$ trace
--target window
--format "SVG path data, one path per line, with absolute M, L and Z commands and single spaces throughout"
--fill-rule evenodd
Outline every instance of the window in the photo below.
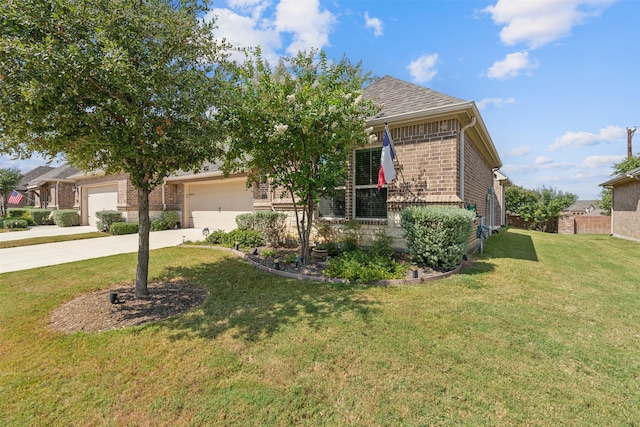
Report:
M 321 198 L 319 205 L 319 218 L 345 218 L 345 191 L 344 187 L 341 188 L 337 189 L 337 191 L 333 198 Z
M 381 148 L 357 150 L 355 153 L 354 181 L 355 179 L 355 201 L 354 205 L 356 218 L 387 218 L 387 213 L 386 203 L 387 199 L 387 188 L 377 189 L 377 183 L 380 164 Z

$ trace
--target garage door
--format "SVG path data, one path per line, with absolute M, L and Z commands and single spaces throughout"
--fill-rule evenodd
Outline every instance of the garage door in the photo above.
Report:
M 112 185 L 89 188 L 87 190 L 88 221 L 89 225 L 95 226 L 97 221 L 96 212 L 104 210 L 117 210 L 118 192 L 117 184 Z
M 253 195 L 251 190 L 246 188 L 246 179 L 227 181 L 221 181 L 214 183 L 190 184 L 189 191 L 191 215 L 191 227 L 198 228 L 203 228 L 207 227 L 211 230 L 219 229 L 230 231 L 236 228 L 235 217 L 240 214 L 253 211 Z

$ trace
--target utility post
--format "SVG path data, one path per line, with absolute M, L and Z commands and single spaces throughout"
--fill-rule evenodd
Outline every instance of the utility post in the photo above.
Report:
M 632 150 L 632 137 L 636 130 L 636 128 L 632 128 L 628 127 L 627 130 L 627 141 L 628 155 L 628 159 L 630 159 L 633 157 Z

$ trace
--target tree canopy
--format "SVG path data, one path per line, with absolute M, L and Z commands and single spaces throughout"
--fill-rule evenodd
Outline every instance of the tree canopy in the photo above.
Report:
M 233 101 L 221 106 L 217 114 L 226 125 L 229 153 L 226 169 L 251 170 L 253 182 L 266 182 L 282 197 L 290 198 L 293 204 L 301 247 L 301 258 L 306 262 L 313 219 L 320 197 L 331 197 L 339 186 L 344 186 L 347 175 L 347 161 L 354 147 L 364 144 L 372 138 L 371 129 L 365 130 L 365 119 L 374 115 L 379 110 L 371 101 L 363 99 L 361 91 L 369 76 L 363 72 L 360 64 L 354 65 L 346 58 L 334 63 L 328 60 L 324 52 L 302 52 L 293 57 L 282 59 L 273 69 L 262 57 L 258 49 L 253 59 L 244 63 L 237 72 Z
M 0 215 L 6 215 L 6 208 L 8 197 L 10 192 L 15 189 L 16 185 L 19 183 L 23 176 L 20 171 L 16 168 L 4 168 L 0 170 L 0 199 L 1 203 L 0 208 Z
M 0 7 L 0 152 L 25 157 L 36 151 L 50 158 L 60 154 L 70 163 L 87 171 L 101 170 L 108 174 L 126 172 L 138 192 L 140 235 L 136 291 L 140 296 L 147 293 L 149 213 L 148 195 L 165 177 L 179 169 L 196 170 L 207 160 L 213 160 L 220 154 L 213 111 L 225 82 L 219 64 L 225 61 L 222 46 L 213 39 L 212 26 L 201 21 L 204 1 L 138 0 L 5 0 Z
M 572 193 L 565 193 L 556 189 L 543 187 L 541 189 L 531 190 L 516 186 L 511 186 L 506 188 L 505 193 L 505 206 L 507 211 L 513 214 L 518 215 L 526 221 L 531 223 L 532 227 L 540 231 L 546 231 L 549 222 L 557 220 L 560 212 L 570 206 L 577 201 L 578 196 Z

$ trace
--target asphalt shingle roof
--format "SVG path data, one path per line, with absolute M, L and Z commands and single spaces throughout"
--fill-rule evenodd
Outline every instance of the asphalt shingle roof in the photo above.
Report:
M 428 88 L 404 81 L 391 76 L 386 76 L 364 88 L 363 93 L 364 97 L 373 101 L 378 104 L 384 104 L 383 109 L 377 117 L 387 117 L 405 113 L 409 113 L 466 102 L 464 100 L 435 91 Z

